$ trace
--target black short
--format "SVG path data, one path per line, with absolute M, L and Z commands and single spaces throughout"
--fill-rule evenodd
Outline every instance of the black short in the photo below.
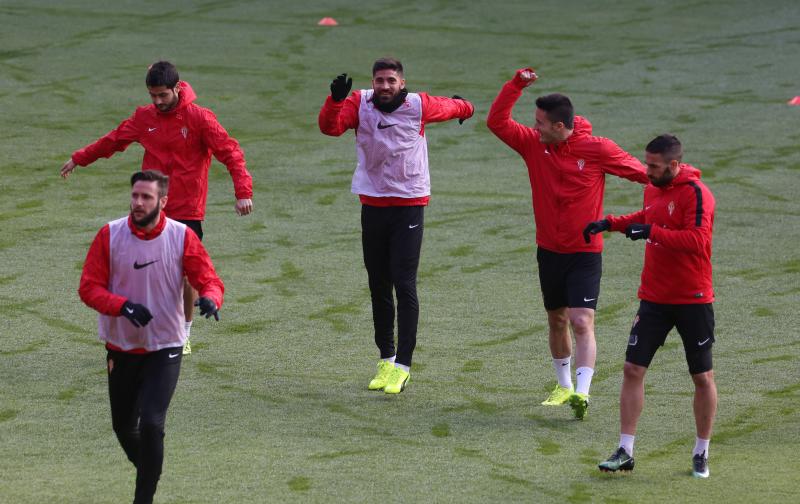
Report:
M 174 219 L 178 221 L 176 222 L 181 222 L 194 231 L 198 237 L 202 242 L 203 236 L 202 221 L 196 220 L 190 220 Z
M 714 342 L 714 331 L 715 323 L 712 303 L 702 304 L 660 304 L 642 300 L 631 329 L 626 354 L 626 361 L 642 366 L 648 367 L 658 348 L 663 345 L 669 332 L 675 327 L 682 339 L 690 374 L 696 374 L 712 370 L 711 348 Z
M 600 282 L 602 274 L 602 253 L 584 252 L 565 254 L 557 253 L 538 247 L 537 254 L 539 277 L 545 308 L 551 310 L 566 307 L 574 308 L 578 307 L 596 309 L 600 288 Z

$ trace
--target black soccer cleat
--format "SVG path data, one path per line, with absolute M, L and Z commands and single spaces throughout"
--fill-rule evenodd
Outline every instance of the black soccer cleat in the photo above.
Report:
M 696 478 L 708 478 L 710 475 L 708 464 L 708 460 L 703 451 L 703 454 L 695 454 L 692 459 L 693 467 L 693 476 Z
M 613 454 L 605 461 L 600 463 L 598 467 L 601 471 L 605 472 L 628 471 L 632 471 L 634 468 L 634 458 L 627 453 L 623 447 L 619 447 L 617 451 Z

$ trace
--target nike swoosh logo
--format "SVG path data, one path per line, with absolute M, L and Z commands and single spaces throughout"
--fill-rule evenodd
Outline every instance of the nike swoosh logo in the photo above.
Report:
M 144 268 L 158 261 L 159 260 L 155 260 L 140 264 L 135 261 L 133 266 L 136 270 Z
M 645 211 L 646 211 L 652 207 L 654 205 L 649 205 L 645 207 Z
M 565 366 L 569 365 L 569 363 L 563 363 L 560 365 Z
M 148 132 L 151 132 L 156 130 L 158 128 L 148 128 Z
M 409 225 L 409 229 L 413 229 L 419 226 L 419 224 L 414 224 L 416 225 Z
M 631 234 L 637 234 L 642 232 L 642 230 L 631 230 Z
M 377 126 L 379 130 L 380 129 L 384 129 L 392 127 L 398 125 L 396 124 L 383 124 L 380 120 Z
M 598 298 L 588 298 L 588 299 L 584 297 L 584 299 L 583 297 L 584 302 L 590 302 L 595 300 Z
M 710 338 L 708 338 L 702 342 L 698 343 L 698 346 L 702 346 L 710 340 Z
M 172 359 L 178 356 L 179 354 L 180 353 L 170 354 L 172 353 L 168 354 L 168 356 L 171 360 Z
M 126 310 L 129 314 L 133 314 L 134 312 L 135 311 L 129 308 L 126 308 Z

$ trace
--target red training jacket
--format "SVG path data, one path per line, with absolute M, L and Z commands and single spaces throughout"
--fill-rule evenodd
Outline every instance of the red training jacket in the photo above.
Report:
M 359 111 L 361 100 L 361 91 L 355 90 L 346 99 L 339 102 L 334 101 L 329 95 L 320 111 L 318 118 L 319 127 L 322 133 L 331 136 L 340 136 L 350 129 L 358 129 L 359 123 Z M 426 93 L 418 93 L 422 101 L 422 122 L 419 134 L 424 137 L 425 123 L 442 122 L 457 118 L 464 119 L 472 117 L 474 110 L 474 106 L 466 100 L 435 96 L 431 96 Z M 359 195 L 361 203 L 379 207 L 396 206 L 423 206 L 428 204 L 430 197 L 412 198 L 384 197 L 372 197 L 364 195 Z
M 629 225 L 635 223 L 651 224 L 650 234 L 645 247 L 645 257 L 638 297 L 643 300 L 665 304 L 703 304 L 714 302 L 711 259 L 715 201 L 711 191 L 700 181 L 701 171 L 687 164 L 681 164 L 679 173 L 670 185 L 665 187 L 647 186 L 644 193 L 643 209 L 635 213 L 617 217 L 610 215 L 606 217 L 610 222 L 612 231 L 624 232 Z
M 185 220 L 204 220 L 208 187 L 208 173 L 212 154 L 226 166 L 233 180 L 236 199 L 252 199 L 252 179 L 246 168 L 244 155 L 237 141 L 230 136 L 217 120 L 213 112 L 194 103 L 196 95 L 188 83 L 180 81 L 179 104 L 171 112 L 161 113 L 154 104 L 138 107 L 133 114 L 116 128 L 95 142 L 73 153 L 72 160 L 80 166 L 87 166 L 101 157 L 110 158 L 114 153 L 123 151 L 133 142 L 139 142 L 145 149 L 141 169 L 157 169 L 170 177 L 168 201 L 165 211 L 170 218 Z
M 516 77 L 504 85 L 492 105 L 487 120 L 488 127 L 496 136 L 521 155 L 527 166 L 532 192 L 532 202 L 536 227 L 536 242 L 538 246 L 556 253 L 601 252 L 603 248 L 602 236 L 597 233 L 587 245 L 582 236 L 582 231 L 587 222 L 601 219 L 603 214 L 603 198 L 606 173 L 644 184 L 648 182 L 645 169 L 641 162 L 607 138 L 592 136 L 591 122 L 580 116 L 575 117 L 573 133 L 562 143 L 551 145 L 541 143 L 539 131 L 511 119 L 511 110 L 521 95 L 524 86 L 522 81 Z
M 84 264 L 78 292 L 81 299 L 88 306 L 105 315 L 118 316 L 123 305 L 128 299 L 108 291 L 110 276 L 110 236 L 108 223 L 100 229 L 90 247 Z M 223 302 L 224 285 L 216 273 L 209 256 L 196 234 L 187 226 L 184 242 L 183 261 L 183 272 L 191 284 L 202 296 L 212 299 L 219 308 Z M 166 224 L 166 216 L 162 211 L 159 223 L 154 229 L 147 233 L 134 226 L 129 216 L 128 224 L 132 233 L 142 240 L 152 240 L 160 235 Z

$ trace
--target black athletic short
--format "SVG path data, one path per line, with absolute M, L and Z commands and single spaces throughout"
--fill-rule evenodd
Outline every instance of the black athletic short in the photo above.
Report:
M 626 354 L 626 361 L 648 368 L 658 348 L 663 345 L 669 332 L 675 327 L 682 338 L 688 366 L 691 374 L 703 373 L 712 369 L 712 358 L 711 349 L 715 340 L 714 335 L 715 322 L 712 303 L 702 304 L 660 304 L 642 300 L 631 329 Z
M 196 220 L 188 220 L 176 219 L 177 221 L 182 223 L 194 231 L 198 237 L 202 242 L 203 236 L 202 221 Z
M 576 308 L 576 307 L 596 309 L 600 288 L 600 283 L 602 272 L 602 253 L 584 252 L 566 254 L 556 253 L 537 246 L 537 258 L 541 290 L 543 295 L 544 305 L 547 310 L 553 310 L 565 307 Z

